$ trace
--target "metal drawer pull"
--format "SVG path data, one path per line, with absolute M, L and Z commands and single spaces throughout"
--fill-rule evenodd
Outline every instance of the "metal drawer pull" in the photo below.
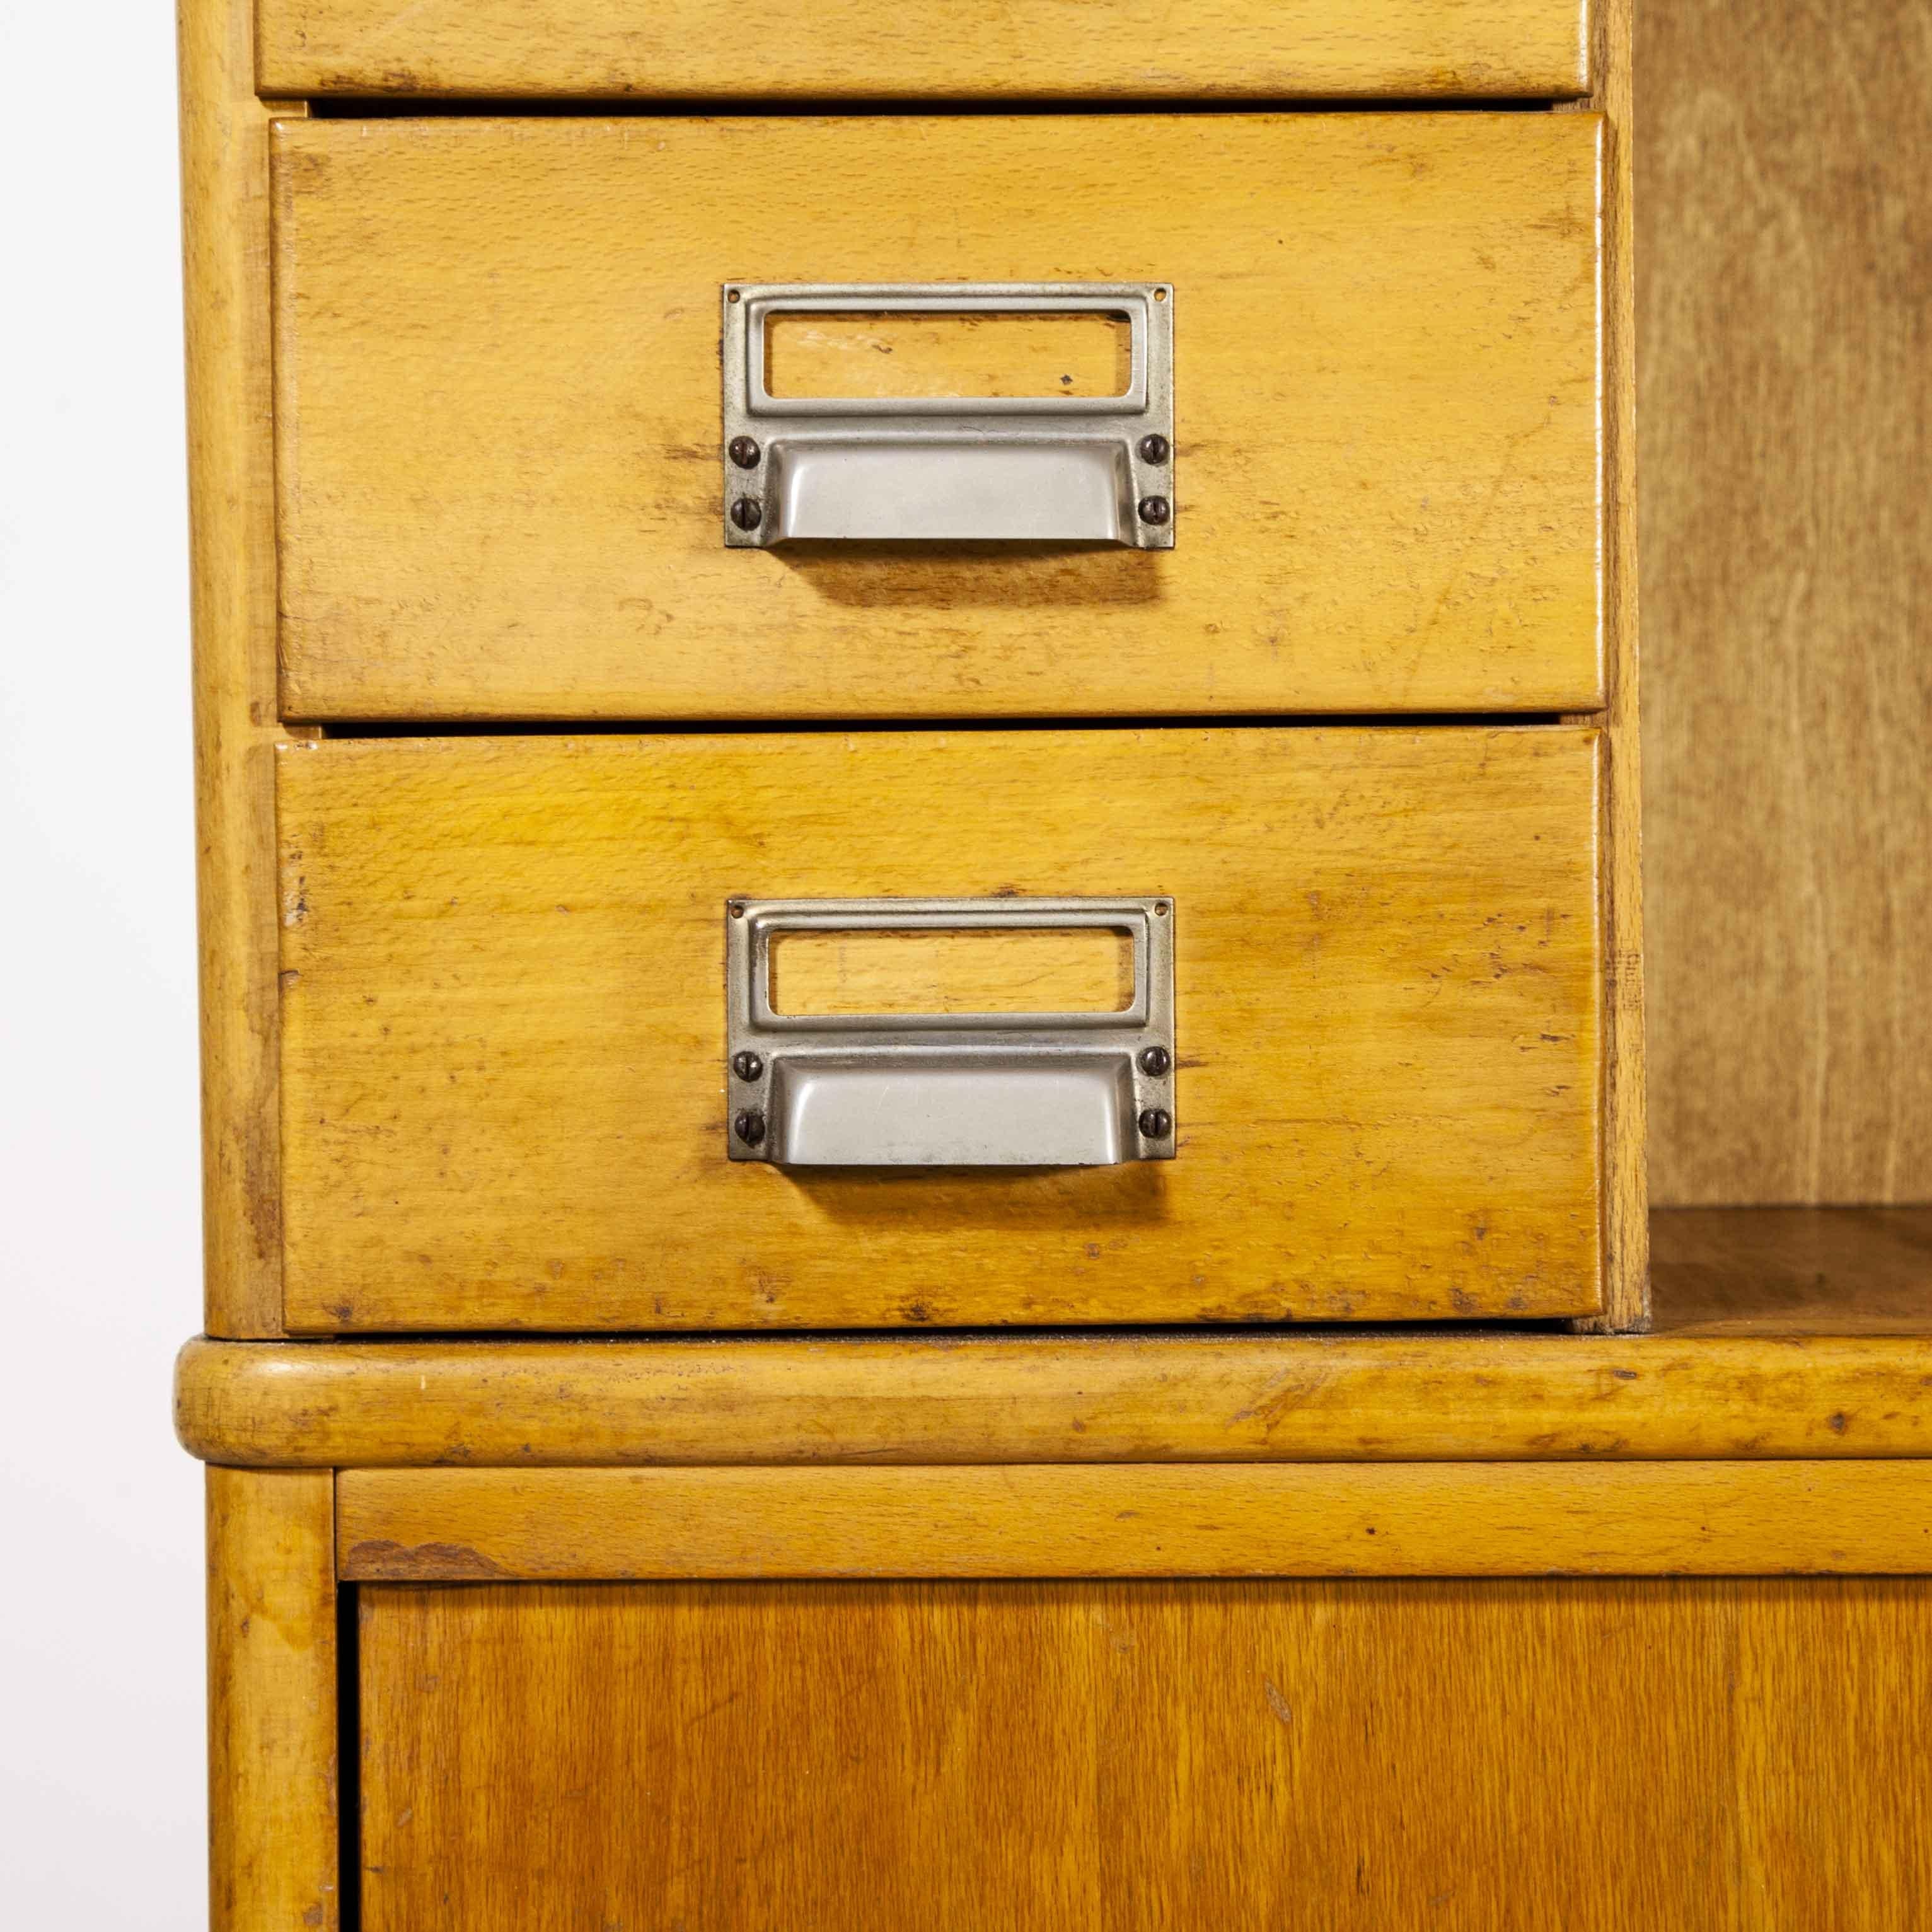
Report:
M 723 292 L 724 538 L 728 548 L 764 548 L 798 540 L 1036 541 L 1171 549 L 1174 542 L 1172 286 L 1156 283 L 848 285 L 727 285 Z M 1124 315 L 1132 328 L 1131 374 L 1125 393 L 1113 397 L 775 398 L 767 391 L 766 326 L 777 314 L 878 314 Z
M 731 899 L 727 905 L 726 1136 L 730 1159 L 793 1166 L 1088 1166 L 1175 1157 L 1172 901 L 1160 896 L 1129 898 L 800 900 Z M 1132 1001 L 1123 1011 L 1042 1014 L 793 1015 L 774 1012 L 770 1002 L 770 951 L 776 938 L 801 932 L 1036 930 L 1076 928 L 1124 932 L 1132 941 Z

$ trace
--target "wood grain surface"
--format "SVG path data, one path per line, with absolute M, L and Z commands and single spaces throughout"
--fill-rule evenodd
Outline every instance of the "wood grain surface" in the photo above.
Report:
M 284 712 L 293 718 L 878 718 L 1586 710 L 1600 701 L 1599 118 L 1586 113 L 1412 115 L 314 120 L 274 134 L 278 464 Z M 812 544 L 729 551 L 722 544 L 718 315 L 722 282 L 1170 279 L 1174 289 L 1177 547 L 1160 553 L 1108 547 Z M 746 192 L 749 181 L 811 183 L 810 194 Z
M 1132 329 L 1127 318 L 1104 314 L 779 314 L 769 316 L 765 326 L 766 387 L 772 396 L 791 398 L 1022 398 L 1124 396 L 1131 386 Z
M 577 1342 L 190 1342 L 176 1365 L 176 1432 L 190 1453 L 218 1464 L 271 1467 L 543 1466 L 1370 1460 L 1826 1459 L 1932 1454 L 1932 1288 L 1921 1268 L 1918 1334 L 1798 1334 L 1754 1328 L 1732 1309 L 1688 1336 L 1578 1339 L 1536 1334 L 1313 1335 L 762 1338 Z
M 1044 1584 L 367 1589 L 360 1592 L 365 1732 L 364 1923 L 370 1932 L 575 1932 L 592 1927 L 734 1928 L 734 1932 L 1150 1932 L 1214 1926 L 1238 1932 L 1548 1932 L 1892 1931 L 1922 1923 L 1932 1897 L 1932 1785 L 1922 1774 L 1932 1696 L 1932 1593 L 1916 1582 L 1782 1581 L 1565 1583 Z
M 338 1574 L 355 1582 L 710 1579 L 1643 1575 L 1646 1574 L 1932 1574 L 1932 1460 L 1039 1466 L 345 1470 L 337 1478 Z
M 270 1336 L 281 1333 L 273 746 L 283 734 L 278 724 L 267 110 L 252 92 L 252 0 L 182 0 L 179 38 L 194 709 L 206 1324 L 211 1334 Z
M 864 931 L 779 933 L 770 942 L 769 993 L 774 1012 L 796 1015 L 1122 1012 L 1133 1004 L 1134 974 L 1131 938 L 1124 932 L 1076 928 L 1058 930 Z
M 1659 1212 L 1652 1223 L 1654 1285 L 1660 1324 L 1674 1336 L 1785 1336 L 1808 1332 L 1847 1336 L 1932 1337 L 1932 1208 L 1684 1209 Z
M 327 1472 L 210 1470 L 206 1474 L 207 1517 L 210 1923 L 214 1932 L 334 1932 L 340 1923 L 338 1827 L 337 1599 L 332 1532 L 333 1481 Z
M 1648 1319 L 1646 992 L 1645 975 L 1640 693 L 1636 395 L 1637 335 L 1634 296 L 1635 104 L 1632 60 L 1633 0 L 1598 0 L 1593 19 L 1598 92 L 1588 105 L 1603 116 L 1604 462 L 1606 479 L 1603 561 L 1606 638 L 1604 708 L 1594 720 L 1603 730 L 1605 974 L 1604 1030 L 1607 1160 L 1604 1210 L 1606 1288 L 1604 1310 L 1592 1325 L 1613 1333 L 1638 1329 Z
M 1559 1316 L 1598 1305 L 1600 1112 L 1594 734 L 1564 727 L 1484 730 L 1120 730 L 334 740 L 290 748 L 282 762 L 286 1318 L 295 1330 L 734 1328 Z M 1171 894 L 1175 906 L 1178 1160 L 1094 1169 L 794 1171 L 727 1160 L 723 958 L 727 898 L 1067 894 Z
M 1654 1091 L 1653 1190 L 1660 1204 L 1908 1202 L 1932 1198 L 1932 1004 L 1924 998 L 1932 941 L 1932 238 L 1924 169 L 1932 138 L 1932 12 L 1914 5 L 1845 9 L 1781 0 L 1754 10 L 1750 32 L 1719 0 L 1676 0 L 1640 12 L 1644 593 L 1648 621 L 1647 808 Z
M 1150 0 L 1006 0 L 997 8 L 966 10 L 940 3 L 881 9 L 860 0 L 769 0 L 751 26 L 718 0 L 668 0 L 647 9 L 612 0 L 262 0 L 261 82 L 265 92 L 364 94 L 891 98 L 1076 97 L 1564 96 L 1588 88 L 1584 0 L 1201 0 L 1183 10 Z

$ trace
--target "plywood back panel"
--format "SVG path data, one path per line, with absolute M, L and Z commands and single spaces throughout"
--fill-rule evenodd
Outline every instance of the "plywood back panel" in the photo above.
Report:
M 1932 11 L 1910 4 L 1838 10 L 1799 0 L 1766 0 L 1742 32 L 1737 10 L 1717 0 L 1678 0 L 1639 10 L 1639 294 L 1652 1196 L 1658 1204 L 1905 1202 L 1932 1192 L 1932 214 L 1924 178 L 1932 130 Z

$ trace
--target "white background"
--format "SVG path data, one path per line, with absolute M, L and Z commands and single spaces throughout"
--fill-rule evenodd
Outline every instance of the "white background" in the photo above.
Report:
M 0 1522 L 0 1918 L 26 1932 L 197 1928 L 206 1925 L 200 1472 L 172 1439 L 168 1396 L 172 1354 L 200 1324 L 193 835 L 173 8 L 165 0 L 91 0 L 86 7 L 0 0 L 0 1306 L 6 1366 Z

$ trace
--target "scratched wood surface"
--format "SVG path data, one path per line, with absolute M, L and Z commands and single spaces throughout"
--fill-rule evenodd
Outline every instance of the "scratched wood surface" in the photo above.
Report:
M 1720 0 L 1676 0 L 1639 10 L 1640 224 L 1647 796 L 1653 1192 L 1660 1205 L 1909 1202 L 1932 1198 L 1932 1004 L 1925 997 L 1932 941 L 1932 238 L 1925 212 L 1924 158 L 1932 146 L 1932 11 L 1914 4 L 1839 9 L 1783 0 L 1752 9 L 1749 32 Z
M 663 0 L 648 8 L 616 0 L 261 0 L 260 76 L 264 92 L 306 94 L 864 98 L 1042 97 L 1568 96 L 1588 88 L 1586 0 L 1198 0 L 1184 9 L 1156 0 L 1012 0 L 990 8 L 925 3 L 882 8 L 863 0 L 767 0 L 752 24 L 718 0 Z
M 1236 1932 L 1759 1932 L 1769 1928 L 1898 1932 L 1932 1910 L 1932 1783 L 1922 1773 L 1932 1704 L 1932 1587 L 1920 1582 L 1737 1581 L 376 1588 L 362 1590 L 364 1922 L 370 1932 L 576 1932 L 591 1926 L 732 1927 L 735 1932 L 1023 1932 L 1226 1927 Z
M 206 1324 L 212 1334 L 260 1337 L 281 1333 L 273 763 L 278 716 L 267 110 L 252 94 L 252 0 L 184 0 L 179 16 L 184 306 L 191 550 Z
M 1126 319 L 1102 314 L 882 316 L 855 314 L 775 314 L 766 322 L 766 380 L 772 395 L 790 398 L 1036 398 L 1055 395 L 1099 397 L 1124 395 L 1131 382 L 1132 331 Z
M 1633 0 L 1597 0 L 1594 18 L 1597 91 L 1588 105 L 1604 116 L 1604 317 L 1605 497 L 1603 534 L 1606 638 L 1604 706 L 1595 718 L 1604 734 L 1606 1116 L 1607 1147 L 1604 1222 L 1606 1256 L 1605 1307 L 1597 1325 L 1614 1333 L 1642 1326 L 1648 1312 L 1647 1088 L 1640 732 L 1636 369 L 1634 169 L 1636 111 L 1631 55 Z
M 326 1472 L 210 1470 L 206 1477 L 210 1904 L 212 1932 L 335 1932 L 340 1922 L 338 1817 L 338 1653 L 332 1478 Z
M 296 1330 L 840 1327 L 1564 1316 L 1598 1304 L 1600 1142 L 1595 734 L 1582 728 L 800 734 L 781 745 L 760 734 L 333 740 L 290 747 L 281 760 L 286 1312 Z M 1170 894 L 1176 945 L 1178 1160 L 1083 1170 L 787 1170 L 726 1159 L 723 932 L 729 896 L 912 896 L 1072 892 Z
M 301 719 L 878 717 L 1588 710 L 1601 698 L 1598 117 L 1588 113 L 1418 115 L 316 120 L 280 125 L 274 136 L 279 532 L 284 715 Z M 1157 553 L 1102 547 L 817 544 L 728 551 L 722 544 L 718 316 L 722 282 L 1170 280 L 1174 290 L 1176 548 Z M 859 340 L 844 348 L 862 388 L 880 358 Z M 752 182 L 811 183 L 810 194 L 746 191 Z
M 1657 1216 L 1655 1325 L 1647 1335 L 1591 1338 L 1504 1334 L 1034 1336 L 577 1342 L 249 1344 L 190 1342 L 176 1366 L 176 1431 L 189 1451 L 216 1463 L 320 1467 L 863 1463 L 1820 1458 L 1926 1455 L 1932 1444 L 1932 1210 L 1673 1210 Z
M 1932 1460 L 1822 1460 L 1015 1465 L 1012 1466 L 350 1469 L 337 1478 L 338 1573 L 349 1580 L 424 1581 L 1065 1576 L 1390 1576 L 1932 1573 Z

